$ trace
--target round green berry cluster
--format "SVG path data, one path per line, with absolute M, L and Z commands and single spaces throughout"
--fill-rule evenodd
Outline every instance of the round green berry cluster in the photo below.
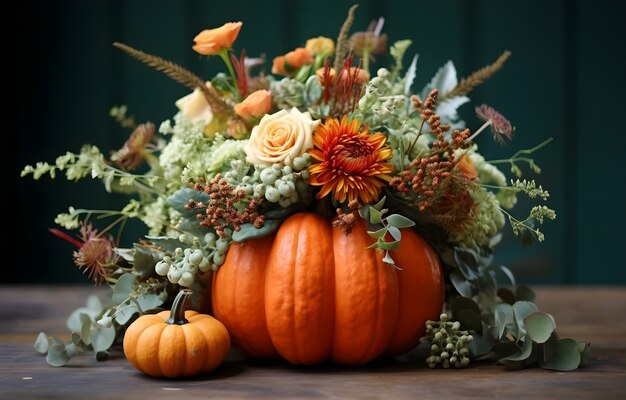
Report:
M 439 363 L 445 368 L 452 366 L 458 368 L 467 367 L 471 361 L 469 357 L 470 351 L 469 346 L 473 339 L 472 335 L 465 331 L 460 330 L 461 325 L 458 321 L 452 322 L 448 321 L 448 315 L 444 313 L 440 315 L 440 321 L 427 321 L 426 330 L 428 338 L 431 344 L 431 354 L 426 360 L 429 367 L 434 369 Z
M 276 203 L 285 208 L 297 203 L 308 202 L 310 195 L 310 189 L 307 180 L 309 176 L 310 155 L 306 153 L 302 155 L 294 158 L 290 166 L 287 165 L 283 166 L 275 165 L 268 167 L 256 167 L 254 171 L 251 175 L 247 175 L 247 171 L 244 172 L 239 170 L 237 165 L 231 165 L 232 169 L 224 174 L 225 179 L 232 185 L 245 190 L 247 195 L 260 199 L 264 199 L 272 203 Z
M 162 276 L 166 276 L 170 282 L 185 287 L 190 287 L 194 283 L 196 274 L 200 272 L 205 272 L 209 270 L 216 270 L 220 265 L 224 263 L 226 252 L 231 241 L 231 229 L 225 229 L 226 237 L 219 239 L 215 233 L 208 233 L 202 238 L 189 236 L 184 234 L 180 235 L 178 239 L 183 245 L 187 245 L 190 247 L 177 247 L 171 255 L 164 256 L 155 266 L 155 271 Z

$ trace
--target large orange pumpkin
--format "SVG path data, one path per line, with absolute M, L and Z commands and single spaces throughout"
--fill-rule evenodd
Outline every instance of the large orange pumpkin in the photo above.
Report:
M 349 235 L 320 216 L 312 213 L 297 213 L 285 220 L 275 235 L 232 245 L 223 264 L 213 278 L 212 302 L 214 314 L 228 329 L 234 345 L 248 355 L 261 358 L 280 356 L 295 364 L 315 364 L 328 359 L 341 364 L 364 364 L 382 355 L 397 355 L 412 349 L 424 333 L 426 320 L 438 318 L 444 302 L 444 280 L 437 255 L 430 245 L 412 230 L 404 228 L 399 249 L 391 254 L 399 269 L 383 262 L 382 254 L 367 248 L 374 240 L 367 235 L 365 222 L 359 219 Z

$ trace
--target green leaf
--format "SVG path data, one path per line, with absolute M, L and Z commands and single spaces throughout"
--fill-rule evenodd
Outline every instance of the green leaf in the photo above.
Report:
M 526 336 L 526 329 L 524 323 L 524 319 L 529 315 L 533 313 L 538 311 L 537 306 L 533 303 L 526 301 L 518 301 L 512 305 L 515 316 L 515 321 L 517 325 L 518 329 L 518 335 L 515 337 L 520 340 Z
M 477 269 L 479 265 L 479 255 L 472 250 L 463 248 L 455 248 L 454 253 L 454 258 L 457 266 L 459 270 L 467 280 L 474 280 L 478 278 Z
M 401 240 L 401 234 L 400 229 L 399 229 L 395 227 L 392 226 L 388 227 L 388 229 L 389 234 L 393 237 L 394 240 L 399 241 Z
M 508 281 L 505 285 L 506 286 L 511 286 L 515 285 L 515 279 L 514 275 L 510 269 L 505 266 L 501 265 L 498 268 L 503 272 L 506 277 L 507 277 Z
M 492 350 L 495 358 L 498 359 L 502 359 L 518 353 L 520 351 L 520 347 L 516 343 L 508 341 L 502 342 L 496 342 L 493 346 Z
M 386 196 L 383 196 L 377 203 L 369 207 L 371 208 L 373 208 L 372 207 L 378 211 L 382 211 L 384 204 L 386 200 Z
M 321 96 L 323 92 L 323 89 L 319 82 L 319 78 L 315 75 L 310 76 L 305 83 L 304 99 L 306 104 L 312 104 L 316 102 Z
M 70 358 L 66 352 L 66 347 L 64 342 L 57 338 L 52 338 L 52 344 L 49 348 L 47 353 L 46 360 L 49 365 L 57 367 L 65 365 L 69 360 Z
M 386 217 L 386 220 L 389 225 L 400 229 L 414 226 L 416 224 L 412 220 L 403 216 L 399 214 L 393 214 Z
M 139 244 L 134 244 L 133 249 L 133 264 L 134 268 L 141 276 L 146 277 L 154 274 L 155 272 L 154 268 L 156 264 L 160 259 L 160 257 L 156 256 L 153 251 L 146 247 Z
M 180 213 L 184 217 L 192 217 L 199 213 L 201 210 L 193 209 L 190 210 L 186 208 L 191 198 L 197 202 L 201 202 L 206 204 L 209 200 L 208 194 L 191 188 L 182 188 L 178 190 L 167 199 L 168 204 L 174 209 Z
M 554 319 L 551 315 L 543 312 L 536 312 L 527 316 L 523 321 L 528 334 L 531 339 L 538 343 L 544 343 L 549 339 L 556 327 Z
M 482 335 L 478 334 L 473 334 L 473 339 L 470 345 L 470 351 L 473 357 L 478 357 L 486 354 L 490 352 L 492 348 L 493 344 L 493 337 L 489 334 Z M 486 326 L 483 326 L 483 331 L 485 332 L 487 331 Z
M 114 342 L 116 333 L 115 329 L 116 328 L 112 326 L 108 328 L 99 326 L 97 327 L 99 328 L 92 330 L 91 341 L 94 351 L 98 352 L 108 350 Z
M 497 294 L 503 302 L 507 304 L 512 305 L 515 303 L 516 299 L 515 295 L 510 289 L 506 288 L 502 288 L 498 289 Z
M 458 318 L 454 318 L 460 322 L 462 327 L 469 330 L 476 332 L 479 334 L 483 333 L 482 328 L 483 330 L 482 322 L 480 314 L 468 309 L 463 309 L 458 314 Z
M 164 303 L 163 302 L 160 297 L 156 294 L 142 294 L 137 298 L 137 302 L 143 313 L 154 309 Z
M 468 297 L 455 297 L 450 303 L 452 313 L 451 318 L 458 321 L 459 313 L 463 310 L 468 310 L 472 311 L 480 316 L 480 309 L 475 301 Z
M 409 96 L 411 92 L 411 87 L 413 83 L 416 76 L 417 63 L 419 55 L 418 57 L 417 53 L 413 58 L 411 63 L 404 77 L 404 92 L 405 96 Z
M 119 277 L 113 289 L 112 301 L 115 303 L 121 303 L 125 301 L 129 296 L 134 287 L 136 279 L 135 275 L 131 273 L 126 273 Z
M 504 361 L 522 361 L 528 359 L 531 354 L 532 350 L 532 340 L 526 340 L 523 344 L 519 351 L 511 355 L 501 359 L 498 361 L 504 364 Z
M 147 239 L 152 243 L 161 247 L 167 251 L 174 252 L 177 247 L 185 248 L 189 246 L 188 245 L 177 240 L 179 239 L 166 236 L 146 236 L 146 240 Z M 146 250 L 150 251 L 151 250 L 142 245 Z M 134 245 L 137 246 L 137 244 Z
M 240 230 L 232 233 L 232 240 L 239 243 L 246 241 L 246 240 L 258 238 L 266 236 L 277 230 L 280 225 L 282 221 L 280 220 L 268 219 L 270 220 L 265 220 L 264 225 L 260 228 L 255 228 L 253 224 L 248 223 L 241 225 Z
M 579 344 L 577 341 L 570 339 L 560 339 L 557 343 L 554 355 L 550 360 L 540 363 L 542 368 L 560 371 L 569 371 L 577 369 L 581 362 L 581 353 L 579 350 Z
M 367 232 L 369 236 L 377 239 L 381 239 L 384 238 L 387 232 L 387 228 L 385 227 L 375 231 L 367 231 Z
M 578 349 L 581 355 L 581 361 L 579 366 L 586 366 L 588 363 L 588 359 L 590 352 L 590 343 L 581 341 L 577 341 L 578 343 Z
M 48 337 L 44 332 L 40 332 L 33 346 L 34 350 L 40 353 L 44 354 L 48 351 L 49 345 L 49 341 Z
M 91 344 L 90 337 L 92 322 L 91 318 L 87 315 L 81 313 L 80 316 L 81 328 L 79 332 L 80 332 L 80 337 L 83 342 L 88 345 L 90 345 Z
M 517 300 L 522 300 L 531 302 L 535 303 L 536 296 L 533 290 L 528 287 L 521 285 L 519 286 L 518 286 L 515 293 Z
M 379 239 L 378 243 L 378 247 L 383 250 L 389 250 L 396 251 L 400 243 L 398 240 L 390 242 L 385 242 Z
M 370 223 L 373 225 L 381 224 L 382 222 L 382 213 L 377 209 L 373 207 L 369 207 L 370 217 Z
M 512 335 L 517 336 L 517 327 L 514 321 L 514 314 L 512 306 L 508 304 L 501 304 L 496 307 L 494 314 L 494 322 L 497 328 L 497 333 L 496 337 L 498 340 L 502 338 L 506 328 L 510 331 Z
M 127 302 L 119 306 L 115 315 L 115 320 L 119 325 L 124 325 L 131 319 L 133 315 L 139 312 L 137 305 L 133 302 Z
M 460 295 L 468 298 L 472 296 L 472 285 L 466 280 L 457 274 L 452 272 L 450 275 L 450 280 L 454 287 Z

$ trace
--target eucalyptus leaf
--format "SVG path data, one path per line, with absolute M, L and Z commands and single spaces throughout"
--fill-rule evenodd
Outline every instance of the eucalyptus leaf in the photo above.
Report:
M 79 331 L 80 337 L 83 342 L 88 345 L 90 345 L 91 344 L 90 335 L 91 330 L 92 322 L 91 318 L 87 315 L 81 313 L 80 316 L 81 328 Z
M 515 284 L 515 277 L 513 273 L 508 267 L 501 265 L 498 267 L 501 272 L 503 272 L 506 277 L 507 277 L 508 281 L 505 285 L 506 286 L 514 286 Z
M 515 303 L 516 299 L 515 295 L 510 289 L 506 288 L 502 288 L 498 289 L 497 294 L 503 302 L 507 304 L 512 305 Z
M 377 245 L 380 249 L 385 250 L 389 250 L 396 251 L 400 243 L 398 240 L 390 242 L 385 242 L 380 239 L 379 240 L 377 244 Z
M 137 298 L 137 302 L 143 313 L 154 309 L 164 303 L 163 302 L 160 297 L 156 294 L 152 293 L 153 294 L 142 294 Z
M 45 354 L 48 350 L 50 344 L 49 341 L 48 337 L 44 332 L 40 332 L 35 342 L 33 347 L 36 352 L 40 353 Z
M 146 236 L 146 238 L 152 243 L 160 247 L 169 252 L 174 252 L 176 248 L 180 247 L 184 249 L 190 245 L 181 242 L 176 238 L 165 236 Z M 146 247 L 141 245 L 135 244 L 135 247 L 139 246 L 150 252 L 152 256 L 154 256 L 153 251 Z
M 457 266 L 459 270 L 467 280 L 474 280 L 478 278 L 477 269 L 479 265 L 478 261 L 479 257 L 475 252 L 469 249 L 461 248 L 455 248 L 454 253 L 454 258 Z
M 68 357 L 69 358 L 70 358 L 77 354 L 77 350 L 78 350 L 75 344 L 74 343 L 70 343 L 68 344 L 67 345 L 65 351 Z
M 386 200 L 386 196 L 383 196 L 377 203 L 369 207 L 372 208 L 372 207 L 375 209 L 382 212 L 382 210 Z
M 384 227 L 380 229 L 375 231 L 367 231 L 368 235 L 371 237 L 378 239 L 384 238 L 387 232 L 387 228 Z
M 194 215 L 193 217 L 185 219 L 178 223 L 176 227 L 179 230 L 197 237 L 202 237 L 209 231 L 206 227 L 201 226 L 197 218 Z
M 389 234 L 393 237 L 394 240 L 399 241 L 401 240 L 401 234 L 400 229 L 397 228 L 393 226 L 388 227 L 388 229 Z
M 481 335 L 479 334 L 473 334 L 473 339 L 470 345 L 470 351 L 473 357 L 479 357 L 487 354 L 491 351 L 493 344 L 493 339 L 490 334 Z M 485 332 L 487 331 L 485 326 L 483 326 L 483 331 Z
M 158 255 L 154 254 L 153 250 L 139 244 L 134 244 L 133 264 L 134 268 L 141 276 L 146 277 L 155 274 L 154 268 L 156 264 L 160 259 Z M 177 241 L 177 239 L 176 242 L 181 243 Z
M 81 307 L 73 311 L 68 318 L 67 323 L 68 328 L 72 331 L 80 332 L 82 325 L 80 314 L 84 314 L 88 316 L 93 320 L 102 312 L 102 304 L 97 296 L 91 294 L 87 301 L 87 307 Z
M 503 359 L 508 357 L 514 354 L 516 354 L 520 351 L 520 347 L 516 343 L 508 341 L 501 342 L 497 342 L 493 345 L 492 349 L 495 359 Z
M 414 222 L 410 219 L 402 215 L 398 214 L 391 214 L 385 218 L 388 224 L 393 227 L 399 228 L 399 229 L 411 227 L 415 225 L 415 222 Z
M 98 328 L 94 329 L 91 336 L 91 341 L 94 351 L 98 352 L 108 350 L 114 342 L 116 333 L 115 327 L 112 326 L 107 328 L 106 327 L 98 326 Z
M 459 312 L 456 319 L 460 322 L 462 327 L 466 329 L 470 330 L 479 334 L 483 333 L 482 328 L 483 330 L 482 322 L 480 314 L 468 309 L 464 309 Z
M 518 301 L 512 305 L 515 316 L 515 321 L 517 325 L 518 329 L 518 335 L 515 337 L 520 340 L 524 338 L 527 332 L 524 323 L 524 319 L 529 315 L 533 313 L 538 311 L 537 306 L 533 303 L 526 301 Z
M 452 284 L 457 291 L 460 295 L 468 298 L 472 297 L 472 287 L 470 283 L 459 275 L 455 273 L 450 273 L 450 280 Z
M 510 355 L 499 360 L 499 362 L 508 361 L 519 361 L 526 360 L 530 357 L 532 350 L 532 340 L 526 340 L 522 345 L 522 346 L 517 353 Z
M 571 339 L 560 339 L 557 343 L 554 355 L 550 360 L 540 363 L 541 368 L 563 371 L 568 371 L 577 369 L 581 362 L 581 353 L 579 350 L 578 342 Z
M 139 310 L 134 302 L 127 302 L 119 306 L 115 315 L 115 321 L 121 325 L 125 325 L 133 316 L 135 314 L 139 312 Z
M 209 196 L 207 193 L 203 192 L 190 188 L 185 187 L 178 190 L 167 199 L 168 204 L 175 210 L 179 212 L 183 217 L 190 217 L 194 216 L 198 214 L 199 210 L 193 209 L 187 209 L 190 198 L 197 202 L 201 202 L 206 204 L 209 200 Z
M 452 314 L 452 319 L 458 320 L 460 312 L 464 310 L 468 310 L 472 311 L 480 316 L 480 309 L 478 305 L 475 301 L 468 297 L 455 297 L 450 303 Z
M 269 219 L 264 221 L 264 225 L 260 228 L 256 228 L 252 223 L 248 223 L 241 225 L 240 230 L 232 233 L 232 237 L 233 241 L 240 243 L 250 239 L 258 238 L 266 236 L 277 230 L 281 223 L 281 220 Z
M 314 74 L 309 77 L 305 83 L 305 89 L 304 94 L 305 102 L 308 104 L 312 104 L 318 101 L 323 92 L 323 89 L 319 82 L 318 77 Z
M 523 322 L 529 337 L 534 341 L 538 343 L 544 343 L 549 339 L 556 327 L 554 319 L 551 315 L 543 312 L 534 312 L 526 317 Z
M 534 303 L 536 299 L 536 296 L 533 290 L 528 287 L 521 285 L 516 288 L 515 296 L 516 295 L 517 300 L 522 300 L 532 302 Z
M 66 347 L 64 342 L 57 338 L 52 338 L 52 344 L 49 348 L 47 353 L 46 360 L 49 365 L 57 367 L 65 365 L 69 360 L 70 358 L 66 352 Z
M 555 332 L 553 332 L 549 339 L 540 345 L 541 347 L 541 356 L 538 361 L 540 362 L 546 362 L 553 358 L 556 351 L 557 341 L 558 343 L 558 338 Z
M 110 355 L 108 351 L 98 351 L 100 352 L 96 352 L 96 360 L 99 361 L 104 361 L 110 358 Z
M 418 57 L 417 53 L 413 58 L 411 64 L 410 64 L 404 77 L 404 95 L 409 96 L 411 92 L 411 86 L 412 86 L 416 76 L 417 65 Z
M 134 287 L 136 276 L 131 273 L 126 273 L 119 277 L 116 283 L 113 288 L 112 302 L 119 304 L 126 300 L 129 296 Z
M 379 210 L 372 206 L 370 206 L 369 209 L 370 217 L 369 222 L 374 225 L 381 224 L 382 222 L 382 214 Z
M 512 306 L 508 304 L 501 304 L 496 307 L 494 314 L 494 322 L 497 329 L 497 333 L 496 338 L 500 340 L 503 336 L 506 329 L 509 329 L 515 337 L 517 333 L 517 327 L 514 321 L 514 314 Z
M 71 339 L 73 344 L 80 346 L 84 343 L 83 342 L 81 338 L 81 334 L 78 332 L 72 332 Z

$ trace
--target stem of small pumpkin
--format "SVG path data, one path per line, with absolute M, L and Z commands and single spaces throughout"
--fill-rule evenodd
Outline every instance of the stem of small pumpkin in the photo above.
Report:
M 188 289 L 181 289 L 174 300 L 171 310 L 170 316 L 165 322 L 170 325 L 174 324 L 179 325 L 183 325 L 189 322 L 185 317 L 185 312 L 186 304 L 192 294 L 192 290 Z

